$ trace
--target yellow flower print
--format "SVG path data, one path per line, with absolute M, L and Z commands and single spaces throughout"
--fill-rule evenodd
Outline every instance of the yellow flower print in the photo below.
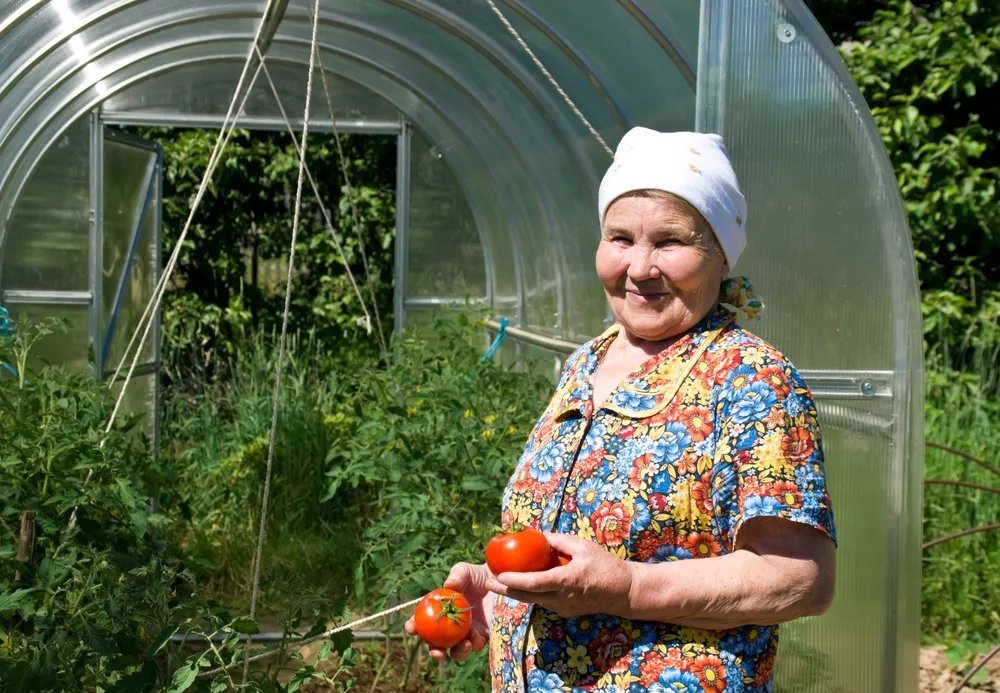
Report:
M 592 663 L 586 645 L 579 645 L 577 646 L 571 646 L 567 648 L 567 663 L 569 668 L 576 671 L 581 674 L 586 674 Z
M 590 524 L 589 517 L 582 516 L 578 516 L 575 521 L 576 529 L 576 534 L 582 538 L 593 541 L 595 537 L 593 529 Z
M 743 364 L 752 365 L 758 368 L 762 368 L 766 357 L 760 350 L 754 347 L 748 347 L 743 350 L 741 357 L 741 361 Z

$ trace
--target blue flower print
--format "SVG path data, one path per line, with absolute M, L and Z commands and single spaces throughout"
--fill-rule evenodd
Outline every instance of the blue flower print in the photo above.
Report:
M 737 423 L 753 423 L 763 420 L 767 415 L 771 408 L 777 401 L 777 396 L 767 383 L 761 382 L 754 382 L 738 394 L 740 398 L 732 405 L 732 420 Z
M 760 438 L 760 434 L 755 426 L 747 426 L 737 438 L 734 447 L 737 450 L 750 450 L 756 445 Z
M 797 465 L 794 472 L 795 476 L 795 481 L 801 490 L 807 490 L 815 487 L 816 483 L 822 481 L 823 477 L 816 472 L 813 464 Z
M 744 519 L 760 516 L 765 516 L 769 517 L 778 515 L 784 507 L 782 503 L 775 498 L 770 496 L 748 495 L 744 504 Z
M 600 478 L 592 477 L 583 481 L 577 489 L 576 500 L 578 508 L 584 513 L 589 515 L 596 509 L 602 500 L 600 494 L 604 482 Z
M 682 671 L 675 669 L 668 669 L 662 672 L 658 680 L 652 683 L 649 688 L 650 693 L 701 693 L 701 688 L 697 676 L 690 672 Z
M 687 549 L 680 546 L 665 544 L 656 548 L 653 553 L 652 562 L 661 562 L 671 560 L 683 560 L 692 558 L 693 554 Z
M 621 467 L 626 471 L 632 467 L 634 461 L 646 453 L 649 447 L 649 442 L 645 437 L 639 436 L 629 438 L 617 455 L 617 466 Z M 615 471 L 622 471 L 622 468 Z
M 631 532 L 636 532 L 644 530 L 649 524 L 651 520 L 651 515 L 647 502 L 637 498 L 634 502 L 632 519 L 631 520 Z
M 667 422 L 664 427 L 664 432 L 657 442 L 655 457 L 658 462 L 673 463 L 680 459 L 684 452 L 691 442 L 691 437 L 685 425 L 681 422 Z
M 644 411 L 653 407 L 656 401 L 655 396 L 641 394 L 622 389 L 618 389 L 611 398 L 611 403 L 620 408 L 630 411 Z
M 809 405 L 802 397 L 796 394 L 791 394 L 784 402 L 784 407 L 789 417 L 794 418 L 803 412 L 808 410 Z
M 730 657 L 732 652 L 741 652 L 750 654 L 755 656 L 761 654 L 771 643 L 772 627 L 764 626 L 753 626 L 741 629 L 722 639 L 721 646 L 724 654 Z
M 589 430 L 582 444 L 578 457 L 583 458 L 587 457 L 596 450 L 600 449 L 604 444 L 603 438 L 607 432 L 607 426 L 602 422 L 596 422 Z
M 552 673 L 548 673 L 539 669 L 535 669 L 529 675 L 527 681 L 527 691 L 534 692 L 538 692 L 559 691 L 563 690 L 562 682 L 558 675 Z
M 531 463 L 529 470 L 529 475 L 534 479 L 541 483 L 545 483 L 551 480 L 557 470 L 561 469 L 563 456 L 566 452 L 565 447 L 561 442 L 552 442 L 545 446 Z
M 563 643 L 559 641 L 551 639 L 547 639 L 542 642 L 540 649 L 540 654 L 544 662 L 553 662 L 559 659 L 563 650 Z
M 599 630 L 599 623 L 596 622 L 593 615 L 565 619 L 566 623 L 567 634 L 572 637 L 577 644 L 584 644 L 588 643 L 593 639 L 593 635 Z
M 602 501 L 609 501 L 613 502 L 620 501 L 625 495 L 628 488 L 627 479 L 623 478 L 617 478 L 604 483 L 600 489 L 599 496 Z
M 668 471 L 664 470 L 654 475 L 649 483 L 649 492 L 664 494 L 668 493 L 672 484 L 672 480 Z

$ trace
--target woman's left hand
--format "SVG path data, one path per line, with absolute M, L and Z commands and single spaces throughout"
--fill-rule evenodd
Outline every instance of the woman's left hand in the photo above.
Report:
M 616 557 L 600 546 L 588 540 L 566 534 L 544 533 L 552 549 L 570 557 L 570 563 L 544 571 L 525 573 L 506 572 L 487 580 L 486 587 L 493 592 L 521 601 L 539 605 L 555 612 L 564 618 L 593 613 L 605 613 L 624 615 L 628 610 L 633 564 Z

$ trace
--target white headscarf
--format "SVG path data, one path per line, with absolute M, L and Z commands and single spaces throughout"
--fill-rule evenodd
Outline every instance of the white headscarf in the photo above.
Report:
M 599 219 L 602 225 L 607 209 L 614 200 L 625 193 L 649 189 L 665 191 L 683 198 L 702 214 L 711 227 L 723 250 L 730 268 L 734 266 L 746 244 L 746 204 L 721 137 L 715 134 L 684 132 L 658 132 L 644 127 L 635 127 L 625 134 L 617 148 L 614 161 L 605 175 L 600 186 L 598 207 Z

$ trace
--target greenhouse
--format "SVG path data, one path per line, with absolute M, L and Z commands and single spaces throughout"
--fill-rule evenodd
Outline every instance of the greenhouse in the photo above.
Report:
M 309 131 L 391 136 L 397 140 L 394 326 L 398 331 L 445 305 L 488 308 L 494 331 L 507 322 L 504 350 L 532 359 L 550 374 L 577 345 L 604 331 L 611 318 L 594 270 L 597 189 L 615 144 L 633 125 L 723 134 L 748 201 L 748 246 L 737 272 L 752 278 L 767 307 L 750 329 L 780 347 L 805 376 L 818 404 L 839 534 L 837 595 L 828 613 L 783 627 L 776 686 L 792 688 L 802 675 L 832 691 L 915 691 L 918 670 L 922 439 L 922 366 L 919 300 L 909 231 L 894 175 L 866 106 L 829 39 L 800 0 L 566 1 L 544 0 L 320 0 L 314 54 L 312 3 L 301 0 L 156 0 L 13 0 L 0 17 L 0 303 L 14 316 L 66 317 L 71 332 L 42 344 L 44 358 L 82 370 L 92 360 L 105 378 L 133 360 L 124 407 L 148 412 L 156 434 L 160 340 L 157 320 L 146 320 L 168 253 L 161 239 L 162 168 L 160 146 L 125 132 L 121 126 L 302 131 L 307 113 Z M 311 54 L 328 90 L 316 84 L 306 105 Z M 148 324 L 150 333 L 133 359 L 133 337 Z

